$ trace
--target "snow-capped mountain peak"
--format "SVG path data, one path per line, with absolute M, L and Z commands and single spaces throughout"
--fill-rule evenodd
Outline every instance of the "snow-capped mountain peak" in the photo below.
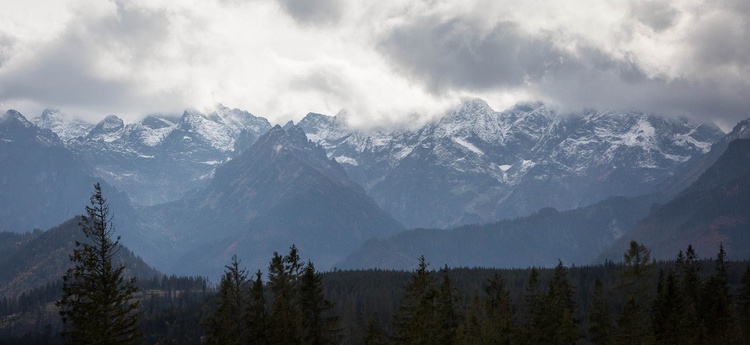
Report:
M 93 129 L 95 125 L 85 121 L 81 120 L 55 109 L 50 109 L 48 108 L 43 111 L 41 116 L 32 120 L 34 124 L 44 129 L 48 129 L 55 133 L 64 141 L 66 141 L 80 137 L 84 137 Z

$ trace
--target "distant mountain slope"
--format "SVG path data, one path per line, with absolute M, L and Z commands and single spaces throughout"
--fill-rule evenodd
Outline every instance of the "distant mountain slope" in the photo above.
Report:
M 481 225 L 468 225 L 449 230 L 427 229 L 408 230 L 386 239 L 372 239 L 348 256 L 346 260 L 337 263 L 336 267 L 343 269 L 375 268 L 386 269 L 413 269 L 415 259 L 421 255 L 430 258 L 434 266 L 448 265 L 452 267 L 514 267 L 523 268 L 531 266 L 553 267 L 559 259 L 568 264 L 587 264 L 596 259 L 599 253 L 608 247 L 639 220 L 648 213 L 652 200 L 647 197 L 632 198 L 616 197 L 583 208 L 561 212 L 549 207 L 526 217 Z
M 56 225 L 82 212 L 89 199 L 92 186 L 97 180 L 90 175 L 83 162 L 74 154 L 65 148 L 58 136 L 48 130 L 41 129 L 30 122 L 18 112 L 11 110 L 0 116 L 0 231 L 26 232 L 36 228 L 45 229 Z M 121 206 L 117 195 L 111 195 L 112 201 Z
M 181 200 L 144 209 L 144 227 L 170 246 L 164 246 L 165 253 L 155 253 L 147 260 L 157 262 L 176 273 L 218 275 L 234 253 L 249 267 L 265 268 L 273 251 L 285 252 L 291 244 L 296 244 L 305 257 L 309 257 L 321 268 L 326 268 L 372 236 L 387 236 L 403 228 L 371 200 L 360 186 L 349 180 L 342 166 L 328 158 L 321 147 L 309 141 L 300 127 L 292 126 L 286 130 L 277 126 L 259 138 L 257 142 L 238 157 L 218 168 L 212 181 L 206 188 L 190 194 Z
M 691 243 L 702 257 L 713 256 L 718 251 L 719 243 L 723 243 L 731 259 L 750 259 L 750 140 L 739 139 L 731 142 L 725 151 L 711 167 L 707 170 L 689 187 L 672 200 L 654 210 L 631 231 L 603 254 L 601 258 L 612 258 L 621 255 L 628 241 L 633 240 L 641 242 L 652 250 L 652 255 L 658 259 L 672 259 L 679 250 L 684 250 Z
M 206 115 L 191 109 L 185 111 L 179 121 L 156 115 L 149 116 L 135 123 L 126 124 L 116 115 L 108 115 L 86 134 L 66 141 L 67 147 L 82 157 L 94 170 L 97 175 L 121 190 L 127 191 L 134 203 L 140 205 L 152 205 L 178 199 L 191 189 L 206 186 L 217 166 L 238 155 L 271 127 L 267 120 L 238 109 L 230 109 L 220 105 L 212 112 Z M 49 125 L 50 129 L 62 132 L 76 124 L 72 122 L 65 125 Z M 38 121 L 43 125 L 51 121 Z
M 648 193 L 683 166 L 687 161 L 708 151 L 712 143 L 725 136 L 716 126 L 695 123 L 682 119 L 669 119 L 637 112 L 605 112 L 589 111 L 581 114 L 561 115 L 538 103 L 522 104 L 503 112 L 495 112 L 482 100 L 469 100 L 439 119 L 416 130 L 407 130 L 360 132 L 348 130 L 339 118 L 310 114 L 299 123 L 313 141 L 320 143 L 327 151 L 329 156 L 343 165 L 352 179 L 361 184 L 380 206 L 408 227 L 431 227 L 444 228 L 463 224 L 489 222 L 530 214 L 544 207 L 553 207 L 562 210 L 585 206 L 612 196 L 635 196 Z
M 734 126 L 733 130 L 721 139 L 712 145 L 710 151 L 703 155 L 694 156 L 673 176 L 669 178 L 657 188 L 657 192 L 669 200 L 680 192 L 687 188 L 694 182 L 724 154 L 730 143 L 737 139 L 750 139 L 750 119 L 745 119 Z
M 60 279 L 67 269 L 71 266 L 68 255 L 73 253 L 75 240 L 84 241 L 85 239 L 79 225 L 81 219 L 77 217 L 65 222 L 44 232 L 40 232 L 21 234 L 0 233 L 0 289 L 0 297 L 13 297 L 29 290 Z M 126 274 L 148 279 L 161 274 L 149 266 L 124 246 L 118 253 L 119 261 L 127 265 Z

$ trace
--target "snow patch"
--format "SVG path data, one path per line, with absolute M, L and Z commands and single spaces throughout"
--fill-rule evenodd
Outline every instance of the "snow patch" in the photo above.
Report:
M 350 157 L 344 156 L 337 156 L 339 157 L 335 157 L 335 159 L 338 163 L 343 164 L 348 164 L 354 166 L 358 166 L 358 162 L 354 159 Z
M 506 172 L 505 171 L 509 170 L 512 166 L 513 165 L 509 165 L 505 164 L 506 165 L 500 165 L 499 167 L 502 171 Z
M 483 152 L 478 148 L 474 145 L 461 138 L 457 137 L 453 137 L 452 139 L 453 141 L 478 155 L 484 155 L 484 152 Z

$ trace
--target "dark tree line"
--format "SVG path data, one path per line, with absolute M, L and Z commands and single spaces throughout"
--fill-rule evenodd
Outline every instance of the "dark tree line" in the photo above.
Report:
M 657 263 L 650 258 L 650 252 L 642 245 L 632 241 L 621 265 L 607 264 L 617 269 L 616 274 L 595 275 L 585 299 L 581 297 L 569 276 L 569 270 L 560 262 L 554 270 L 547 273 L 546 285 L 540 278 L 540 271 L 534 268 L 529 269 L 521 295 L 514 300 L 511 290 L 500 272 L 496 272 L 484 282 L 483 291 L 476 291 L 468 298 L 461 298 L 461 292 L 456 289 L 446 266 L 436 273 L 428 270 L 428 265 L 421 256 L 418 267 L 403 286 L 403 294 L 391 322 L 383 322 L 371 317 L 364 326 L 363 344 L 573 344 L 577 343 L 610 344 L 744 344 L 750 337 L 750 266 L 746 266 L 736 296 L 731 295 L 729 267 L 723 245 L 714 261 L 700 260 L 691 245 L 671 263 Z M 709 276 L 702 272 L 703 264 L 709 262 L 715 266 Z M 606 286 L 601 280 L 613 278 L 614 282 Z M 581 268 L 584 272 L 607 267 Z M 580 310 L 585 305 L 585 313 Z
M 332 303 L 325 298 L 321 275 L 310 261 L 303 263 L 294 244 L 287 256 L 282 256 L 275 252 L 270 262 L 268 283 L 264 285 L 261 271 L 256 271 L 254 279 L 249 279 L 245 268 L 241 268 L 235 256 L 223 274 L 218 290 L 217 305 L 215 310 L 208 318 L 206 324 L 206 343 L 211 344 L 337 344 L 340 340 L 338 318 L 332 314 Z

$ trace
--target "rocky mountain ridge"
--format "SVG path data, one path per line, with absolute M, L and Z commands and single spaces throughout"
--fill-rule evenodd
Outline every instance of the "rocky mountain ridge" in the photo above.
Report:
M 188 191 L 206 185 L 216 167 L 238 155 L 241 151 L 249 146 L 271 127 L 267 120 L 238 109 L 232 109 L 219 105 L 209 114 L 203 114 L 193 109 L 186 110 L 178 121 L 163 116 L 151 115 L 137 122 L 128 124 L 115 115 L 108 115 L 85 134 L 81 135 L 79 120 L 47 109 L 36 122 L 43 128 L 54 131 L 64 139 L 66 147 L 80 156 L 94 169 L 94 173 L 127 193 L 135 204 L 148 206 L 178 199 Z
M 482 100 L 467 100 L 460 106 L 439 119 L 416 130 L 375 131 L 368 133 L 347 130 L 341 119 L 310 113 L 299 124 L 313 141 L 320 143 L 381 206 L 408 227 L 430 227 L 443 228 L 465 224 L 486 222 L 526 215 L 545 207 L 552 207 L 563 210 L 584 206 L 612 196 L 634 196 L 646 193 L 677 171 L 690 159 L 708 152 L 712 143 L 725 136 L 716 126 L 696 123 L 683 119 L 669 119 L 638 112 L 607 112 L 589 111 L 582 114 L 561 115 L 540 103 L 522 104 L 503 112 L 495 112 Z

